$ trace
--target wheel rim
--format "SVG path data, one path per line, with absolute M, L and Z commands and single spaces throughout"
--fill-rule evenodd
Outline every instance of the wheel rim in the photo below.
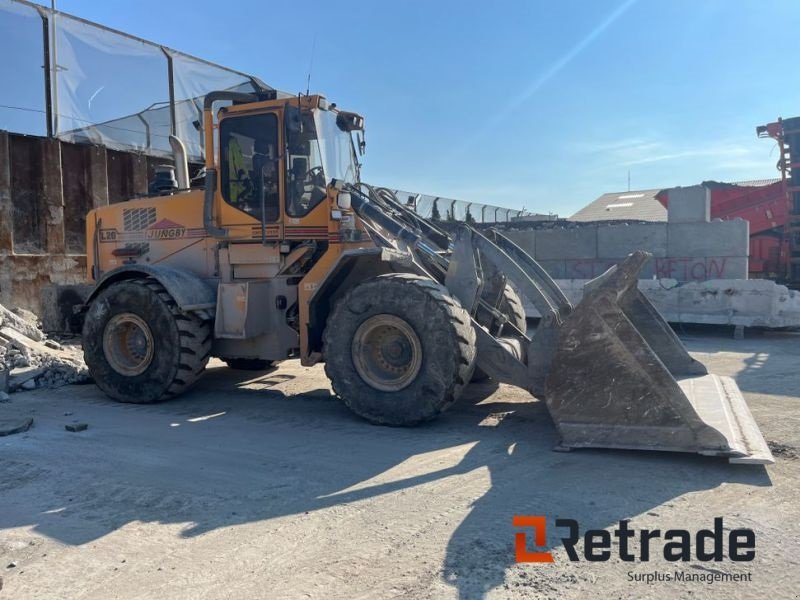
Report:
M 355 368 L 362 379 L 373 388 L 382 391 L 399 391 L 411 384 L 419 373 L 422 363 L 422 347 L 418 335 L 407 322 L 397 316 L 386 314 L 382 314 L 368 318 L 356 330 L 352 343 L 352 357 Z
M 103 348 L 106 359 L 111 367 L 120 374 L 127 376 L 135 376 L 144 372 L 152 362 L 154 347 L 152 332 L 146 322 L 140 317 L 132 313 L 123 313 L 113 316 L 106 325 L 103 337 Z

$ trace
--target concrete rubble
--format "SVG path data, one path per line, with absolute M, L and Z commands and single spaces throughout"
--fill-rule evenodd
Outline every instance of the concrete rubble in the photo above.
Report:
M 0 401 L 7 398 L 7 392 L 25 391 L 40 388 L 52 388 L 74 383 L 80 383 L 88 380 L 89 376 L 82 357 L 82 352 L 79 345 L 62 344 L 45 336 L 40 329 L 36 316 L 29 312 L 21 309 L 10 310 L 0 304 Z

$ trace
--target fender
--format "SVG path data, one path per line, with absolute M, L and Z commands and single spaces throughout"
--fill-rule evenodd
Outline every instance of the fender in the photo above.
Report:
M 156 279 L 166 290 L 175 301 L 181 310 L 185 312 L 196 312 L 204 319 L 212 319 L 215 313 L 216 301 L 216 289 L 191 272 L 186 270 L 162 266 L 142 265 L 137 264 L 122 266 L 103 274 L 84 305 L 88 306 L 101 291 L 115 282 L 144 276 Z

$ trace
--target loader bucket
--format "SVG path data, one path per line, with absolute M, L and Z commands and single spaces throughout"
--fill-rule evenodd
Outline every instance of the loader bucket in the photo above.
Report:
M 730 462 L 764 464 L 775 462 L 736 384 L 731 378 L 708 374 L 704 366 L 691 358 L 674 332 L 637 287 L 638 273 L 650 257 L 646 252 L 636 252 L 619 264 L 586 285 L 583 299 L 565 320 L 559 331 L 556 349 L 545 383 L 546 404 L 561 436 L 561 445 L 566 448 L 615 448 L 690 452 L 729 457 Z

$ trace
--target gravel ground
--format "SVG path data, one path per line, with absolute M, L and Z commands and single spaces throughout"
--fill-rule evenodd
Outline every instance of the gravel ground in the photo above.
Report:
M 215 360 L 196 390 L 179 399 L 152 406 L 119 405 L 108 400 L 92 385 L 19 393 L 0 405 L 0 416 L 34 416 L 35 424 L 29 432 L 0 439 L 0 598 L 391 598 L 551 598 L 800 597 L 800 484 L 800 334 L 776 333 L 732 340 L 729 331 L 700 331 L 682 335 L 690 350 L 714 372 L 735 376 L 778 461 L 767 468 L 727 464 L 726 460 L 689 455 L 594 450 L 552 453 L 558 437 L 543 405 L 516 389 L 488 384 L 472 386 L 465 398 L 439 421 L 412 430 L 375 427 L 358 420 L 333 397 L 321 367 L 306 370 L 291 361 L 264 375 L 231 371 Z M 667 563 L 656 546 L 651 562 L 570 563 L 552 525 L 557 517 L 576 518 L 583 528 L 614 528 L 620 519 L 631 519 L 632 528 L 712 528 L 714 517 L 724 517 L 725 528 L 751 527 L 757 535 L 757 556 L 751 563 Z M 513 515 L 547 515 L 554 564 L 515 564 Z M 744 582 L 630 582 L 631 575 L 680 571 L 689 574 L 740 573 L 752 579 Z M 72 423 L 88 423 L 88 429 L 74 434 L 64 429 Z

